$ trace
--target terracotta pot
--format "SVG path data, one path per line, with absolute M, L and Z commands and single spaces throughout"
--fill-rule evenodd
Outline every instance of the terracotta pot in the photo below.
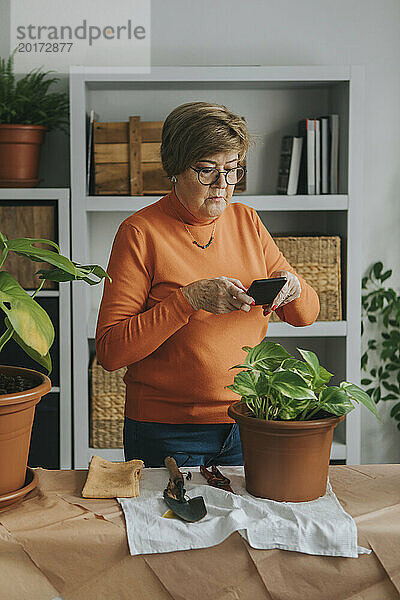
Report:
M 35 383 L 35 387 L 21 392 L 0 395 L 0 496 L 18 490 L 24 485 L 30 444 L 31 434 L 36 404 L 40 401 L 41 397 L 48 393 L 51 388 L 51 381 L 47 376 L 37 371 L 23 368 L 7 366 L 0 366 L 0 372 L 10 375 L 17 375 L 32 378 Z
M 11 124 L 0 124 L 0 188 L 12 181 L 13 187 L 35 187 L 39 181 L 38 177 L 40 150 L 48 127 L 37 125 Z
M 246 486 L 247 491 L 257 497 L 268 498 L 276 501 L 297 502 L 313 500 L 326 494 L 329 461 L 334 429 L 338 423 L 344 420 L 345 416 L 306 421 L 272 421 L 252 417 L 250 411 L 243 402 L 239 402 L 229 406 L 228 415 L 238 423 L 243 451 Z

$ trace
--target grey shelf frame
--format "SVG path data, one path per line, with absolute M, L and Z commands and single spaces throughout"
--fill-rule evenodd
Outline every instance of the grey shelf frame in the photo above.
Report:
M 346 181 L 346 190 L 336 195 L 286 197 L 252 193 L 240 195 L 238 201 L 249 204 L 259 211 L 327 211 L 327 215 L 339 211 L 345 215 L 347 237 L 345 278 L 346 298 L 345 309 L 346 321 L 315 324 L 308 328 L 292 328 L 285 323 L 271 323 L 268 336 L 277 337 L 317 337 L 329 340 L 332 336 L 344 339 L 346 356 L 345 363 L 346 380 L 360 384 L 361 332 L 361 211 L 363 192 L 362 168 L 363 164 L 364 85 L 365 71 L 363 65 L 339 66 L 275 66 L 189 67 L 181 66 L 153 67 L 150 73 L 139 73 L 129 67 L 70 67 L 71 141 L 72 259 L 83 263 L 91 258 L 89 244 L 89 217 L 97 213 L 133 212 L 159 198 L 120 196 L 108 197 L 86 196 L 86 115 L 89 109 L 88 96 L 92 93 L 113 93 L 112 108 L 122 101 L 124 93 L 138 90 L 175 92 L 181 96 L 187 90 L 239 90 L 252 93 L 256 90 L 279 90 L 289 95 L 296 90 L 330 90 L 344 86 L 344 92 L 338 101 L 346 106 L 347 119 L 342 132 L 346 142 L 346 152 L 341 154 L 342 164 L 341 174 Z M 93 336 L 95 319 L 85 287 L 79 283 L 73 287 L 74 448 L 74 468 L 86 468 L 93 453 L 111 460 L 123 460 L 123 451 L 119 449 L 94 449 L 89 447 L 88 366 L 88 337 Z M 361 453 L 361 429 L 360 406 L 346 416 L 345 443 L 333 442 L 331 458 L 345 460 L 347 464 L 359 464 Z

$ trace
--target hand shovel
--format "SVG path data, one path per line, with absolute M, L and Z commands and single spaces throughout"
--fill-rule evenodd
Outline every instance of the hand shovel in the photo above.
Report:
M 189 500 L 185 499 L 184 479 L 182 474 L 178 468 L 175 459 L 171 457 L 166 457 L 164 463 L 169 472 L 170 478 L 167 487 L 164 491 L 163 496 L 168 508 L 172 510 L 177 516 L 186 521 L 191 522 L 196 522 L 203 518 L 207 513 L 203 497 L 199 496 Z

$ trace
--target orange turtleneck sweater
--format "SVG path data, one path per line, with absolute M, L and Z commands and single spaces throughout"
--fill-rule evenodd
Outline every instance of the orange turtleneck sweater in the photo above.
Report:
M 225 386 L 230 385 L 239 370 L 228 370 L 232 366 L 242 362 L 245 356 L 242 346 L 255 346 L 265 337 L 269 319 L 263 316 L 262 306 L 255 306 L 247 313 L 240 310 L 220 315 L 193 309 L 180 288 L 196 280 L 222 276 L 238 278 L 247 289 L 254 279 L 266 278 L 275 270 L 289 270 L 298 276 L 302 290 L 301 297 L 276 310 L 280 319 L 298 327 L 312 324 L 320 313 L 317 293 L 298 275 L 284 258 L 254 209 L 237 202 L 230 204 L 216 220 L 215 238 L 207 249 L 198 248 L 177 216 L 179 215 L 198 242 L 204 244 L 209 240 L 214 219 L 202 224 L 181 204 L 173 189 L 171 193 L 128 217 L 120 226 L 114 240 L 108 267 L 112 283 L 106 279 L 97 323 L 96 344 L 98 361 L 107 370 L 112 371 L 128 365 L 124 380 L 127 387 L 125 415 L 135 420 L 171 423 L 213 423 L 232 422 L 227 413 L 228 406 L 240 398 Z

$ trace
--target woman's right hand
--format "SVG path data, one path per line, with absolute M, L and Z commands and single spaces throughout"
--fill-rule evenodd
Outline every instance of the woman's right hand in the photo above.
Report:
M 222 314 L 231 312 L 237 310 L 241 310 L 248 312 L 254 303 L 254 299 L 246 294 L 246 289 L 241 282 L 237 279 L 221 276 L 213 279 L 204 279 L 196 281 L 182 288 L 182 292 L 195 310 L 202 309 L 213 314 Z

